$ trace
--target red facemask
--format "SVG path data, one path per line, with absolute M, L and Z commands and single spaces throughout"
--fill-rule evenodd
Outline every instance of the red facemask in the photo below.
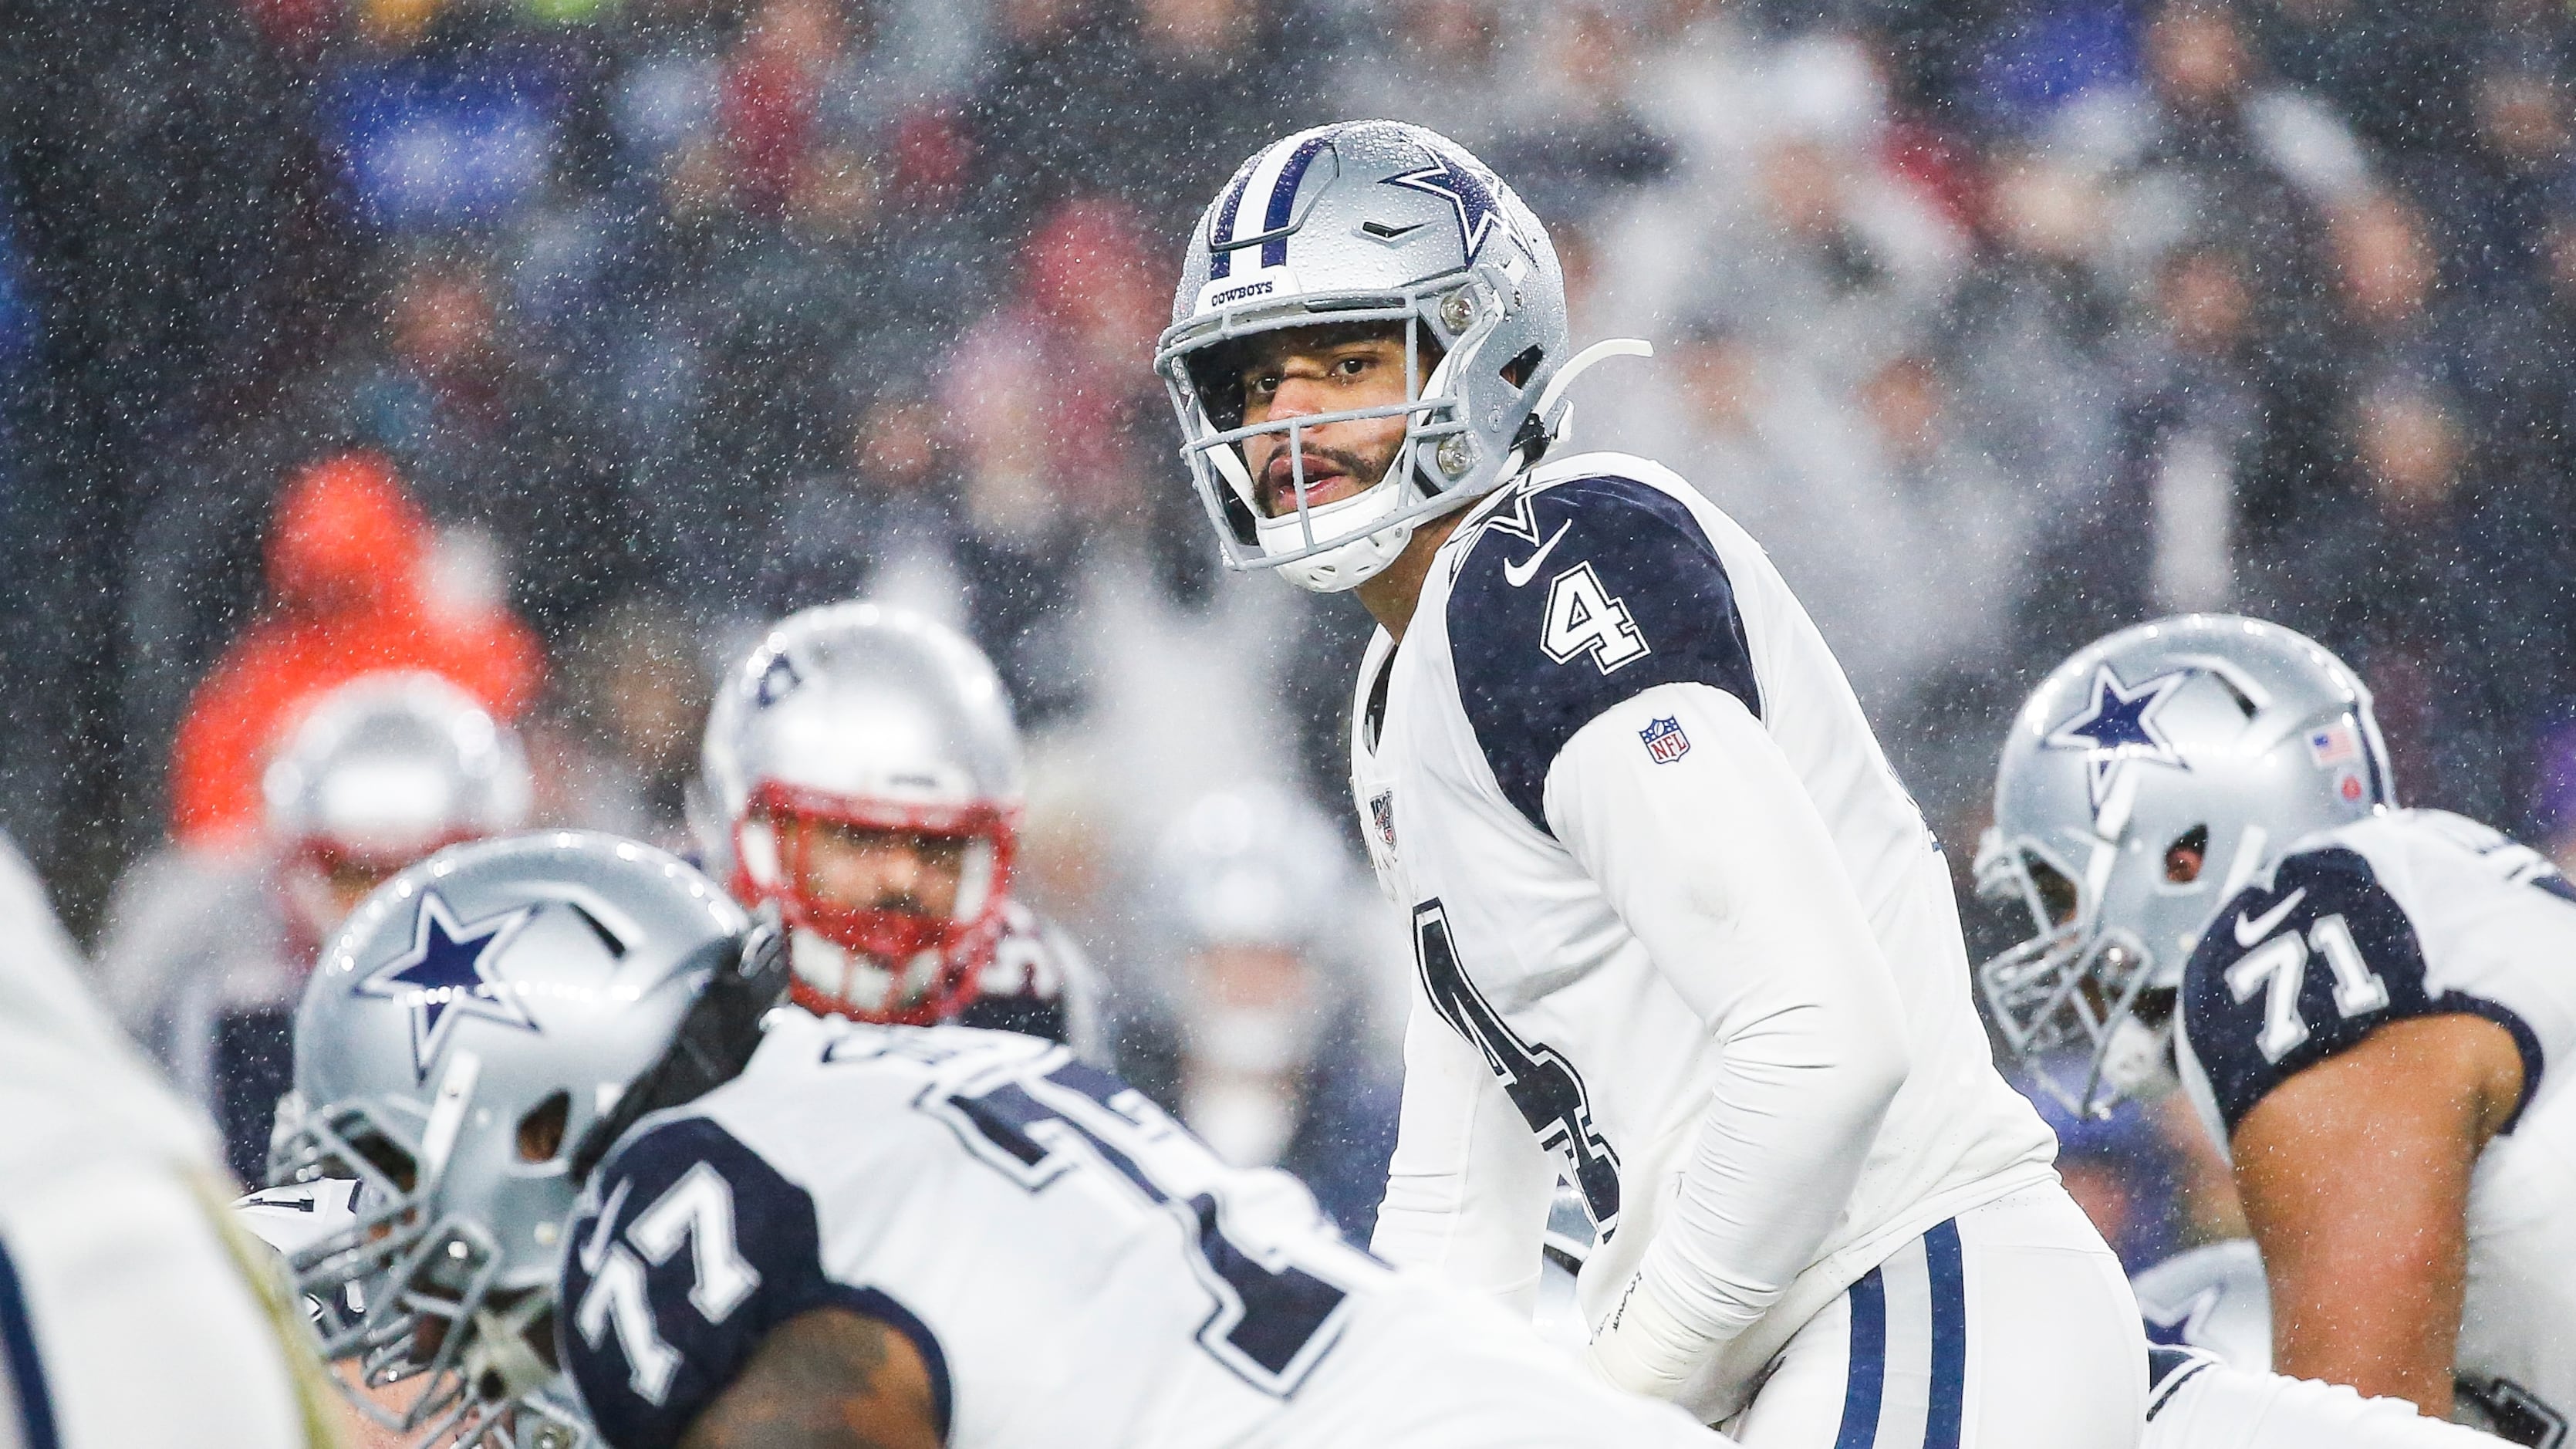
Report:
M 775 901 L 788 928 L 808 932 L 872 963 L 910 988 L 898 999 L 869 1004 L 832 991 L 799 972 L 791 974 L 790 998 L 809 1011 L 889 1024 L 932 1025 L 951 1017 L 974 1000 L 998 939 L 1016 844 L 1017 811 L 997 805 L 927 806 L 852 799 L 770 781 L 754 787 L 734 834 L 734 893 L 747 904 Z M 809 888 L 808 850 L 816 825 L 831 825 L 987 845 L 990 869 L 976 900 L 963 897 L 977 888 L 971 873 L 951 914 L 844 904 L 824 899 Z M 753 852 L 748 833 L 765 830 L 775 850 L 775 879 L 759 881 L 749 867 Z M 901 982 L 906 970 L 924 953 L 936 954 L 936 968 L 929 982 Z

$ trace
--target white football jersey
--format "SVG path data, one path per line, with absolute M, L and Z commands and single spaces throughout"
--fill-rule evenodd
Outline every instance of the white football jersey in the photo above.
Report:
M 75 950 L 4 835 L 0 837 L 0 1445 L 52 1445 L 67 1449 L 154 1449 L 158 1446 L 263 1449 L 323 1442 L 321 1385 L 305 1368 L 312 1351 L 270 1283 L 227 1230 L 221 1204 L 230 1193 L 210 1123 L 169 1089 L 88 994 Z
M 2468 1206 L 2468 1280 L 2457 1354 L 2464 1405 L 2483 1405 L 2498 1434 L 2521 1443 L 2557 1442 L 2576 1410 L 2576 1090 L 2549 1069 L 2576 1056 L 2576 889 L 2539 854 L 2476 822 L 2435 810 L 2405 810 L 2356 822 L 2306 839 L 2222 910 L 2185 967 L 2177 1048 L 2186 1090 L 2223 1151 L 2235 1126 L 2280 1081 L 2360 1042 L 2380 1024 L 2412 1017 L 2465 1013 L 2491 1018 L 2510 1031 L 2524 1058 L 2523 1101 L 2515 1117 L 2479 1157 Z
M 567 1368 L 605 1441 L 619 1449 L 674 1444 L 777 1324 L 817 1307 L 843 1306 L 896 1326 L 929 1367 L 943 1442 L 955 1449 L 1275 1445 L 1722 1445 L 1676 1409 L 1616 1395 L 1490 1307 L 1400 1277 L 1339 1237 L 1292 1177 L 1231 1168 L 1137 1092 L 1050 1042 L 965 1028 L 877 1027 L 780 1011 L 744 1074 L 694 1104 L 644 1119 L 602 1164 L 572 1222 L 563 1294 Z
M 1910 1067 L 1874 1139 L 1847 1144 L 1860 1173 L 1838 1220 L 1782 1298 L 1729 1349 L 1746 1377 L 1804 1321 L 1897 1247 L 1960 1212 L 2053 1177 L 2054 1138 L 2034 1110 L 1999 1077 L 1973 1006 L 1949 874 L 1915 804 L 1892 773 L 1834 656 L 1759 545 L 1669 470 L 1626 454 L 1592 453 L 1553 461 L 1476 506 L 1437 555 L 1400 649 L 1381 630 L 1364 661 L 1355 709 L 1352 783 L 1380 883 L 1411 916 L 1418 973 L 1397 1181 L 1447 1181 L 1438 1223 L 1396 1222 L 1397 1193 L 1380 1217 L 1379 1250 L 1506 1298 L 1526 1294 L 1555 1180 L 1576 1186 L 1603 1238 L 1580 1275 L 1585 1315 L 1598 1326 L 1663 1223 L 1723 1055 L 1705 1024 L 1550 823 L 1564 771 L 1553 768 L 1577 732 L 1619 713 L 1641 772 L 1681 766 L 1693 749 L 1694 702 L 1731 695 L 1776 744 L 1820 818 L 1899 994 Z M 1424 1128 L 1415 1109 L 1423 1040 L 1462 1039 L 1490 1071 L 1465 1067 L 1512 1110 L 1474 1113 L 1472 1129 Z M 1662 825 L 1603 825 L 1632 851 L 1660 850 Z M 1707 820 L 1710 831 L 1766 831 L 1762 819 Z

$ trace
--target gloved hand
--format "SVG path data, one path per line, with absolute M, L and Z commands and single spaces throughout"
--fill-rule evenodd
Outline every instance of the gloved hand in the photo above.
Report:
M 1587 1349 L 1586 1362 L 1597 1375 L 1615 1387 L 1653 1398 L 1672 1400 L 1715 1351 L 1716 1345 L 1688 1325 L 1662 1301 L 1642 1273 L 1630 1280 L 1617 1304 Z

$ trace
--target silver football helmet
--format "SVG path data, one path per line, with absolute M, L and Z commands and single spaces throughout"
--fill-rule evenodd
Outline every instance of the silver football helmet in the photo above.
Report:
M 1978 968 L 1980 991 L 2005 1042 L 2034 1080 L 2077 1114 L 2100 1114 L 2121 1097 L 2153 1095 L 2173 1084 L 2171 997 L 2199 937 L 2221 907 L 2301 836 L 2393 807 L 2393 789 L 2368 690 L 2349 668 L 2313 640 L 2277 625 L 2238 616 L 2188 615 L 2135 626 L 2088 645 L 2055 669 L 2020 711 L 2001 756 L 1992 825 L 1974 865 L 1981 895 L 2020 903 L 2030 914 L 2036 934 Z
M 636 1080 L 659 1062 L 711 977 L 739 963 L 747 948 L 749 919 L 718 885 L 678 859 L 650 847 L 592 832 L 547 830 L 452 847 L 390 879 L 362 904 L 326 949 L 298 1010 L 294 1043 L 297 1114 L 271 1158 L 272 1184 L 355 1179 L 354 1219 L 286 1256 L 297 1290 L 314 1306 L 325 1355 L 345 1368 L 338 1381 L 362 1414 L 423 1444 L 572 1445 L 580 1421 L 554 1406 L 553 1373 L 533 1341 L 548 1331 L 564 1221 L 575 1197 L 574 1150 Z
M 273 757 L 262 779 L 267 828 L 279 854 L 279 878 L 291 907 L 316 940 L 333 928 L 360 891 L 444 846 L 521 828 L 527 822 L 533 791 L 532 774 L 515 733 L 454 684 L 427 672 L 393 672 L 360 677 L 327 693 L 303 716 Z M 342 894 L 333 883 L 353 882 Z
M 1001 930 L 1024 792 L 1020 746 L 1009 700 L 996 671 L 969 640 L 925 617 L 868 603 L 844 603 L 803 610 L 775 626 L 722 687 L 709 716 L 702 757 L 703 783 L 715 813 L 707 849 L 745 905 L 776 902 L 789 929 L 792 998 L 811 1011 L 883 1022 L 934 1024 L 972 1000 Z M 816 830 L 835 828 L 957 839 L 964 847 L 956 901 L 945 914 L 834 901 L 817 889 L 806 859 Z
M 1375 575 L 1400 553 L 1419 522 L 1489 492 L 1538 459 L 1567 423 L 1563 384 L 1601 354 L 1645 351 L 1642 343 L 1611 343 L 1569 359 L 1566 293 L 1559 263 L 1545 229 L 1514 192 L 1461 146 L 1421 126 L 1378 120 L 1330 124 L 1283 138 L 1250 157 L 1208 207 L 1188 244 L 1172 318 L 1155 358 L 1183 430 L 1182 452 L 1231 568 L 1275 567 L 1309 590 L 1343 591 Z M 1245 426 L 1238 343 L 1272 330 L 1361 323 L 1402 324 L 1408 401 Z M 1395 415 L 1406 419 L 1405 437 L 1383 477 L 1355 496 L 1309 506 L 1302 462 L 1293 465 L 1295 512 L 1268 516 L 1242 449 L 1254 434 L 1284 434 L 1293 459 L 1306 428 Z

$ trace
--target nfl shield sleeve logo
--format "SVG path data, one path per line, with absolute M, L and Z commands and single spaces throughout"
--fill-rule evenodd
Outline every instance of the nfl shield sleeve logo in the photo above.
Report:
M 1655 719 L 1639 734 L 1652 759 L 1658 763 L 1671 763 L 1682 758 L 1690 750 L 1690 742 L 1675 716 Z

